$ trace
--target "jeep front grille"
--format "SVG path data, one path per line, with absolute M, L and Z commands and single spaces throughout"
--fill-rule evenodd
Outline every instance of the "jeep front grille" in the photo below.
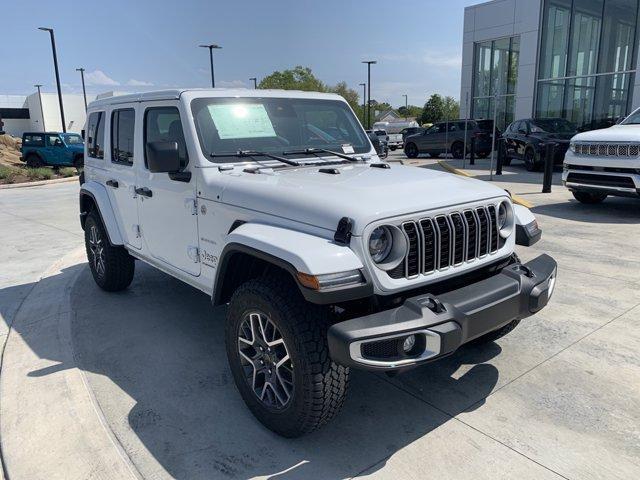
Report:
M 420 220 L 404 222 L 401 227 L 405 234 L 408 241 L 408 250 L 403 262 L 396 268 L 388 272 L 390 277 L 396 279 L 405 278 L 409 279 L 456 267 L 468 262 L 483 258 L 487 255 L 497 252 L 500 243 L 497 222 L 497 212 L 494 204 L 450 213 Z
M 637 157 L 640 153 L 640 144 L 618 143 L 575 143 L 575 153 L 580 155 L 595 156 L 631 157 Z

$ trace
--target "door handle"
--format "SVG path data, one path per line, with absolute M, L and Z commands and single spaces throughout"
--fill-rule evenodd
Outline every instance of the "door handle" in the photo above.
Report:
M 106 185 L 111 187 L 114 188 L 119 188 L 119 184 L 118 181 L 111 179 L 107 181 L 106 180 Z
M 142 196 L 150 198 L 151 196 L 152 198 L 152 192 L 149 188 L 145 187 L 136 187 L 135 189 L 135 193 Z

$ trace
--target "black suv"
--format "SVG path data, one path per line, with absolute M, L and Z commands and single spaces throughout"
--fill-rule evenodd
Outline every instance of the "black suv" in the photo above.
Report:
M 439 122 L 423 132 L 405 137 L 405 154 L 410 158 L 416 158 L 420 154 L 428 154 L 432 156 L 438 156 L 447 152 L 451 153 L 453 157 L 459 159 L 463 158 L 465 141 L 465 119 L 445 122 Z M 466 145 L 468 154 L 471 147 L 471 139 L 475 138 L 475 154 L 481 158 L 487 157 L 491 152 L 492 146 L 493 120 L 468 120 L 466 129 L 467 133 Z
M 578 133 L 576 125 L 562 118 L 539 118 L 537 119 L 527 119 L 514 121 L 506 130 L 503 136 L 505 143 L 505 154 L 504 165 L 509 165 L 514 158 L 523 160 L 525 167 L 528 171 L 540 171 L 544 164 L 544 157 L 547 144 L 551 142 L 556 144 L 554 160 L 554 165 L 562 163 L 572 137 Z

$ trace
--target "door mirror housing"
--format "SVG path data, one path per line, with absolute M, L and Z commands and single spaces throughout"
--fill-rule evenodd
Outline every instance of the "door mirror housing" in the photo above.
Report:
M 63 145 L 63 144 L 60 138 L 56 138 L 58 139 L 55 139 L 54 144 L 55 147 L 62 147 Z
M 155 173 L 174 173 L 179 171 L 181 167 L 178 147 L 178 143 L 174 141 L 158 141 L 156 142 L 149 142 L 146 146 L 146 156 L 147 166 L 150 172 Z

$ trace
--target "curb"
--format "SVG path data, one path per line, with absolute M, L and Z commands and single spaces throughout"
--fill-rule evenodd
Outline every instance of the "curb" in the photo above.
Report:
M 0 190 L 5 189 L 23 188 L 39 186 L 52 184 L 63 183 L 74 181 L 77 181 L 78 176 L 72 176 L 74 177 L 69 177 L 57 179 L 39 181 L 23 183 L 11 184 L 4 184 L 0 185 Z
M 461 169 L 456 168 L 448 164 L 446 161 L 438 160 L 438 164 L 444 169 L 454 174 L 472 178 L 476 176 Z M 511 194 L 511 197 L 514 203 L 515 203 L 530 209 L 534 207 L 534 204 L 514 194 Z

